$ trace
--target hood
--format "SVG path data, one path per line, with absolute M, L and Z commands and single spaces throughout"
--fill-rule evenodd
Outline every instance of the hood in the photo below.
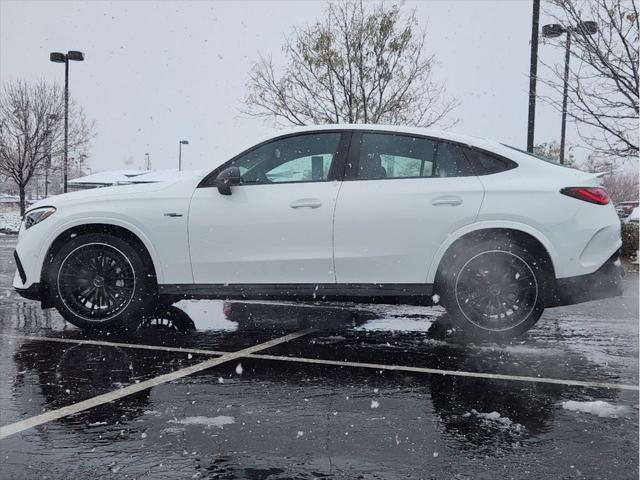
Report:
M 34 203 L 28 210 L 32 210 L 38 208 L 48 206 L 56 206 L 93 200 L 113 198 L 132 197 L 169 188 L 177 184 L 190 183 L 197 183 L 206 173 L 202 170 L 190 171 L 177 172 L 171 177 L 163 177 L 153 176 L 153 171 L 147 179 L 143 179 L 146 175 L 137 176 L 135 181 L 130 184 L 93 188 L 52 196 Z

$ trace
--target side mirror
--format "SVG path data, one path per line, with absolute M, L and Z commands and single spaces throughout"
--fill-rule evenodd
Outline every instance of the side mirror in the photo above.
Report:
M 231 186 L 240 184 L 240 171 L 239 167 L 235 166 L 231 166 L 221 171 L 218 175 L 216 179 L 216 186 L 220 194 L 225 195 L 232 195 Z

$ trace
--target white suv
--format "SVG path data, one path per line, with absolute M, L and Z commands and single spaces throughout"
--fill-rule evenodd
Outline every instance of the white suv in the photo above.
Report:
M 450 318 L 470 335 L 503 338 L 523 333 L 537 321 L 544 308 L 620 294 L 620 223 L 605 191 L 598 186 L 597 176 L 550 163 L 494 141 L 422 129 L 360 125 L 306 127 L 256 144 L 210 172 L 196 173 L 157 183 L 111 187 L 61 195 L 37 203 L 25 215 L 15 256 L 18 268 L 13 285 L 24 297 L 41 300 L 43 308 L 55 306 L 68 321 L 82 328 L 136 327 L 156 306 L 185 298 L 256 299 L 316 301 L 343 300 L 363 302 L 429 304 L 437 301 L 448 310 Z

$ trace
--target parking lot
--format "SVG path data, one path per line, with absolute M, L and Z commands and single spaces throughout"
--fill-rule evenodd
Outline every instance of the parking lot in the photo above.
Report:
M 65 323 L 56 312 L 17 297 L 10 285 L 14 269 L 11 254 L 16 237 L 0 236 L 0 413 L 0 451 L 4 478 L 157 478 L 274 479 L 349 478 L 380 479 L 414 478 L 441 479 L 545 478 L 638 479 L 638 274 L 626 276 L 624 297 L 549 310 L 527 335 L 508 344 L 466 344 L 447 328 L 440 308 L 343 304 L 307 305 L 205 301 L 184 301 L 164 319 L 158 319 L 131 336 L 89 335 Z

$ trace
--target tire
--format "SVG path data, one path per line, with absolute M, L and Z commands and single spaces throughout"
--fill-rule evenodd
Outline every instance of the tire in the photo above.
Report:
M 464 332 L 464 336 L 472 339 L 501 341 L 516 337 L 524 333 L 536 323 L 544 311 L 544 300 L 543 289 L 548 275 L 541 266 L 544 262 L 532 256 L 523 246 L 505 240 L 481 240 L 474 244 L 467 244 L 448 259 L 439 277 L 436 288 L 442 299 L 442 303 L 449 314 L 451 321 Z
M 142 248 L 112 235 L 103 233 L 92 233 L 73 237 L 58 250 L 49 260 L 44 276 L 48 291 L 54 306 L 67 321 L 82 329 L 113 330 L 135 330 L 151 309 L 157 296 L 157 286 L 148 256 Z

